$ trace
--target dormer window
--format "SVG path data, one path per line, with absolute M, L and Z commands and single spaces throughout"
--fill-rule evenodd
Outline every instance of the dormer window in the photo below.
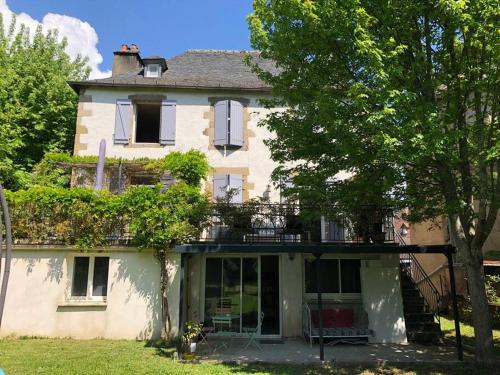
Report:
M 160 78 L 161 76 L 161 69 L 160 64 L 147 64 L 145 68 L 145 77 L 150 78 Z

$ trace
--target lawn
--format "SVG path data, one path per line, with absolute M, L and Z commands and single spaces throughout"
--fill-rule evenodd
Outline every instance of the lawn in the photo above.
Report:
M 464 349 L 473 352 L 474 344 L 474 332 L 473 327 L 467 324 L 461 323 L 460 325 L 460 329 L 464 346 Z M 443 317 L 441 317 L 441 328 L 445 339 L 451 340 L 455 341 L 455 330 L 454 321 Z M 496 355 L 500 357 L 500 330 L 493 330 L 493 337 Z
M 74 374 L 103 374 L 107 375 L 120 374 L 166 374 L 170 375 L 183 374 L 201 374 L 205 375 L 218 374 L 268 374 L 272 375 L 305 374 L 313 375 L 364 374 L 467 374 L 472 372 L 476 374 L 487 373 L 478 370 L 473 364 L 445 365 L 407 365 L 399 367 L 351 367 L 347 368 L 279 365 L 247 365 L 225 364 L 185 364 L 173 361 L 167 356 L 168 352 L 152 347 L 147 347 L 144 342 L 128 341 L 96 340 L 82 341 L 66 339 L 5 339 L 0 341 L 0 368 L 4 369 L 7 375 L 48 374 L 52 375 L 61 374 L 67 375 Z

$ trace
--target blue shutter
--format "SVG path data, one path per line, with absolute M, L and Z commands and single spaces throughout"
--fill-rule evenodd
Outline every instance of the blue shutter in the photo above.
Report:
M 227 193 L 228 179 L 228 175 L 224 174 L 225 175 L 215 175 L 213 178 L 213 195 L 214 201 L 218 199 L 223 199 L 225 198 Z
M 129 144 L 129 139 L 130 129 L 132 117 L 132 100 L 117 100 L 116 104 L 115 127 L 114 135 L 113 139 L 115 144 Z
M 243 203 L 243 179 L 242 175 L 233 174 L 229 174 L 229 188 L 234 191 L 237 192 L 232 196 L 231 203 Z
M 228 141 L 228 112 L 229 100 L 218 101 L 214 106 L 215 119 L 214 128 L 214 145 L 218 146 L 222 146 L 227 145 Z
M 160 145 L 175 145 L 176 125 L 176 102 L 169 100 L 164 100 L 161 104 L 161 110 L 160 133 Z
M 233 146 L 243 146 L 243 106 L 240 102 L 236 101 L 230 101 L 230 127 L 229 131 L 230 135 L 229 140 L 229 144 Z

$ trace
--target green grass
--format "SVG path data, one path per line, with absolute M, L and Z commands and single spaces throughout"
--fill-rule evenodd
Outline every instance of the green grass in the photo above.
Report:
M 474 331 L 472 326 L 464 323 L 460 323 L 460 328 L 462 339 L 464 345 L 464 349 L 473 352 L 474 344 Z M 455 328 L 454 321 L 445 317 L 441 317 L 441 328 L 445 338 L 451 340 L 455 341 Z M 496 356 L 500 356 L 500 330 L 493 330 L 493 337 Z
M 341 368 L 326 366 L 259 365 L 213 364 L 204 363 L 200 364 L 185 364 L 173 361 L 169 357 L 171 351 L 147 346 L 142 342 L 129 341 L 95 340 L 84 341 L 59 339 L 44 339 L 26 338 L 24 339 L 8 339 L 0 340 L 0 368 L 4 369 L 7 375 L 49 374 L 53 375 L 62 374 L 66 375 L 77 374 L 103 374 L 107 375 L 122 374 L 166 374 L 170 375 L 185 374 L 201 374 L 205 375 L 218 374 L 254 374 L 287 375 L 304 374 L 309 375 L 368 374 L 467 374 L 473 372 L 477 374 L 489 374 L 486 370 L 482 372 L 474 364 L 444 365 L 440 364 L 424 365 L 405 365 L 401 367 L 355 367 Z

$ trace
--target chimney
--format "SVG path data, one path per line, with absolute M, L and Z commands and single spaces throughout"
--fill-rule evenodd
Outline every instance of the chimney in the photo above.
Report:
M 122 44 L 120 51 L 114 51 L 114 59 L 112 69 L 112 76 L 116 76 L 125 73 L 136 70 L 141 69 L 143 65 L 142 60 L 139 54 L 139 50 L 135 44 L 132 45 L 130 49 L 126 44 Z

